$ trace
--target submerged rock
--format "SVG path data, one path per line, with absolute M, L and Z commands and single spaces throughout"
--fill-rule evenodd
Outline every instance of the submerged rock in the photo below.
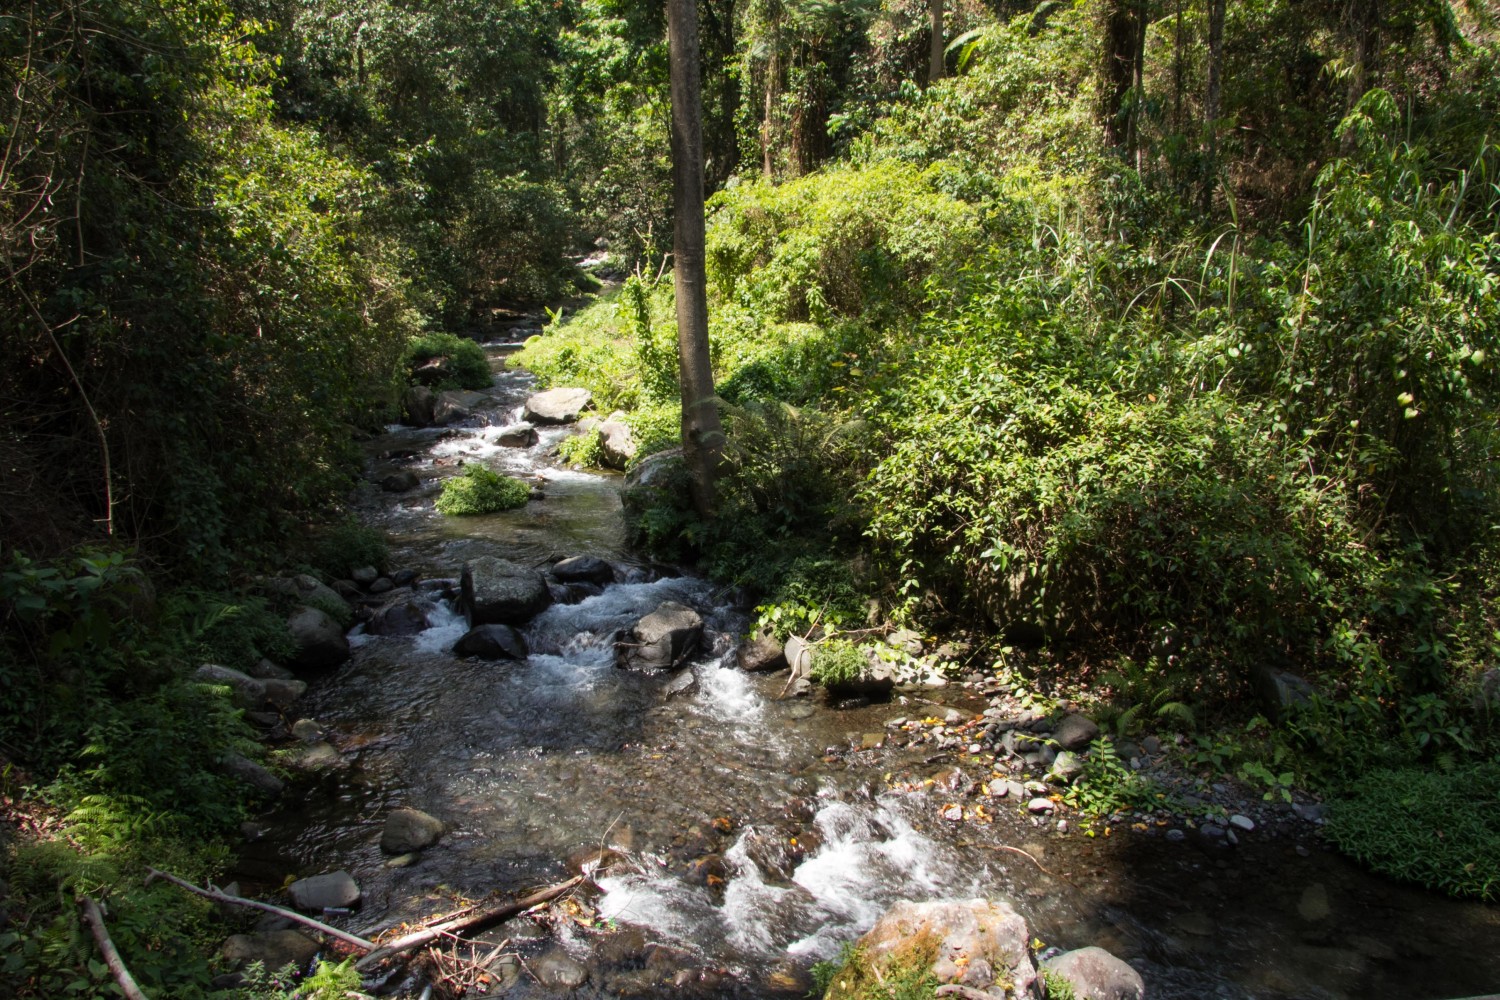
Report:
M 556 388 L 535 394 L 528 398 L 523 409 L 523 417 L 532 424 L 556 425 L 576 422 L 581 414 L 592 403 L 592 395 L 589 390 L 581 388 Z
M 551 604 L 551 593 L 542 575 L 535 570 L 503 559 L 486 556 L 465 563 L 462 571 L 460 605 L 471 627 L 484 624 L 521 625 Z
M 444 824 L 436 818 L 424 812 L 411 808 L 398 808 L 387 815 L 381 839 L 381 850 L 388 854 L 401 855 L 421 850 L 437 842 L 444 831 Z
M 494 437 L 494 442 L 497 446 L 512 448 L 529 448 L 538 443 L 539 436 L 534 426 L 527 425 L 519 425 L 502 431 Z
M 416 488 L 420 485 L 420 478 L 416 473 L 409 470 L 402 470 L 386 476 L 381 480 L 380 486 L 385 492 L 398 493 L 407 492 Z
M 1144 1000 L 1145 984 L 1139 973 L 1129 965 L 1109 952 L 1099 947 L 1086 947 L 1059 955 L 1044 962 L 1044 967 L 1060 976 L 1070 984 L 1078 1000 Z
M 538 981 L 544 986 L 572 990 L 581 986 L 588 980 L 588 970 L 564 951 L 559 948 L 554 948 L 535 961 L 533 971 Z
M 700 650 L 704 622 L 695 610 L 675 602 L 665 602 L 654 611 L 641 619 L 615 643 L 617 666 L 641 670 L 669 670 L 681 666 Z

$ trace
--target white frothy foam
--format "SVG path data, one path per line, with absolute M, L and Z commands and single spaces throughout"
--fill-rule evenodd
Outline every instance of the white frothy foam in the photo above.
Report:
M 725 654 L 698 671 L 699 691 L 694 707 L 710 717 L 726 723 L 745 724 L 759 722 L 764 712 L 764 702 L 748 675 L 732 663 L 732 654 Z M 750 737 L 759 735 L 764 731 L 757 730 L 743 734 Z
M 428 615 L 429 627 L 415 637 L 415 649 L 420 652 L 429 653 L 440 653 L 449 650 L 468 630 L 467 619 L 448 602 L 439 602 Z

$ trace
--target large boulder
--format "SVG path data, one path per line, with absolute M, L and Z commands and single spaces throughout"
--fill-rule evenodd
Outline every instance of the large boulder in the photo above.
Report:
M 743 644 L 736 650 L 736 660 L 739 667 L 743 670 L 751 672 L 767 672 L 788 668 L 788 659 L 783 645 L 770 635 L 761 635 L 749 642 Z
M 407 391 L 403 400 L 403 409 L 406 422 L 410 425 L 418 427 L 427 427 L 433 425 L 437 403 L 437 393 L 425 386 L 414 386 Z
M 194 671 L 194 679 L 204 684 L 229 687 L 233 693 L 233 702 L 237 707 L 245 709 L 258 709 L 267 699 L 265 683 L 240 671 L 214 664 L 203 664 Z
M 924 945 L 932 950 L 932 972 L 943 983 L 956 983 L 981 992 L 998 986 L 1005 995 L 1031 996 L 1037 975 L 1029 950 L 1029 932 L 1025 921 L 1008 903 L 975 899 L 966 901 L 900 902 L 893 906 L 858 943 L 863 959 L 878 968 L 885 963 L 918 957 Z M 827 993 L 830 1000 L 844 996 L 835 987 Z
M 499 624 L 478 625 L 460 638 L 453 648 L 454 655 L 471 656 L 486 660 L 523 660 L 527 658 L 528 651 L 524 638 L 511 626 Z
M 1058 955 L 1043 963 L 1046 968 L 1067 980 L 1078 1000 L 1144 1000 L 1145 986 L 1141 975 L 1129 965 L 1106 950 L 1096 947 L 1087 947 Z
M 1264 665 L 1258 665 L 1251 668 L 1250 681 L 1257 697 L 1269 718 L 1279 722 L 1292 710 L 1310 703 L 1314 693 L 1312 685 L 1304 679 L 1294 674 Z
M 318 942 L 296 931 L 290 929 L 233 935 L 226 939 L 221 948 L 221 956 L 236 967 L 258 961 L 268 971 L 276 971 L 289 964 L 304 970 L 322 948 Z
M 421 481 L 418 474 L 410 470 L 399 470 L 384 477 L 380 484 L 384 491 L 394 493 L 401 493 L 410 491 L 418 487 Z
M 494 442 L 497 446 L 513 448 L 529 448 L 538 443 L 539 436 L 534 426 L 528 425 L 520 425 L 500 431 L 494 438 Z
M 624 470 L 628 464 L 638 454 L 638 445 L 628 424 L 612 417 L 599 425 L 597 432 L 599 436 L 601 462 L 606 468 Z
M 614 582 L 615 574 L 610 564 L 602 559 L 585 555 L 564 559 L 555 564 L 551 571 L 554 578 L 563 583 L 592 583 L 601 585 Z
M 484 624 L 521 625 L 551 604 L 551 594 L 544 578 L 538 571 L 503 559 L 486 556 L 476 558 L 464 564 L 460 584 L 460 606 L 471 627 Z
M 408 599 L 398 599 L 383 606 L 374 612 L 366 626 L 368 634 L 384 636 L 413 636 L 425 630 L 429 625 L 426 610 L 421 603 Z
M 349 658 L 350 648 L 343 629 L 326 613 L 315 608 L 303 607 L 290 616 L 287 625 L 293 644 L 292 662 L 296 666 L 309 669 L 327 668 L 339 665 Z
M 618 666 L 640 670 L 668 670 L 680 667 L 699 650 L 703 632 L 703 621 L 695 610 L 675 602 L 666 602 L 641 619 L 616 642 L 616 661 Z
M 349 907 L 360 900 L 361 892 L 353 877 L 346 871 L 341 871 L 296 880 L 287 887 L 287 893 L 297 909 L 306 912 L 319 912 L 325 909 Z
M 589 390 L 581 388 L 556 388 L 532 395 L 525 403 L 523 413 L 525 419 L 533 424 L 558 425 L 576 422 L 581 414 L 592 403 L 592 396 Z
M 431 423 L 436 426 L 445 426 L 467 419 L 489 399 L 485 394 L 472 391 L 448 390 L 438 394 Z
M 389 854 L 402 855 L 421 850 L 437 842 L 444 831 L 444 824 L 434 817 L 419 810 L 403 807 L 393 811 L 386 817 L 381 840 L 381 850 Z

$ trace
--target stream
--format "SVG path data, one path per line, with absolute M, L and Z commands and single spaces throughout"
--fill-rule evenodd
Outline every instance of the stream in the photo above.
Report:
M 1002 799 L 988 807 L 993 821 L 943 819 L 965 776 L 985 781 L 992 758 L 933 756 L 932 747 L 873 746 L 892 720 L 984 711 L 985 697 L 964 683 L 843 708 L 779 696 L 786 674 L 748 674 L 735 667 L 734 650 L 748 619 L 714 583 L 649 566 L 625 548 L 618 476 L 566 470 L 552 454 L 569 427 L 543 428 L 529 449 L 496 443 L 535 386 L 530 374 L 503 366 L 515 343 L 488 344 L 497 371 L 489 402 L 460 428 L 393 428 L 367 444 L 369 474 L 353 503 L 361 518 L 390 535 L 392 567 L 416 569 L 430 627 L 412 638 L 354 635 L 352 659 L 315 681 L 297 711 L 326 727 L 339 761 L 305 776 L 238 858 L 241 883 L 272 893 L 286 876 L 347 869 L 364 890 L 360 911 L 333 919 L 363 931 L 454 909 L 457 898 L 523 892 L 566 879 L 589 852 L 616 851 L 594 890 L 485 935 L 517 958 L 491 986 L 506 997 L 601 996 L 804 997 L 809 966 L 864 932 L 893 901 L 983 897 L 1008 899 L 1047 947 L 1102 946 L 1135 965 L 1153 998 L 1456 997 L 1500 991 L 1500 908 L 1451 901 L 1370 875 L 1323 847 L 1310 826 L 1247 834 L 1231 854 L 1214 857 L 1151 832 L 1061 833 Z M 618 581 L 574 604 L 554 604 L 522 630 L 531 654 L 524 662 L 462 660 L 448 652 L 467 626 L 443 590 L 467 560 L 483 554 L 540 566 L 570 555 L 597 555 L 613 564 Z M 648 676 L 613 666 L 613 636 L 668 599 L 694 607 L 705 618 L 706 650 L 682 675 Z M 485 517 L 445 518 L 432 509 L 440 481 L 463 460 L 539 480 L 543 496 L 520 510 Z M 385 815 L 398 805 L 424 809 L 448 825 L 443 839 L 405 867 L 390 867 L 378 844 Z M 403 468 L 424 479 L 412 493 L 385 493 L 376 483 Z

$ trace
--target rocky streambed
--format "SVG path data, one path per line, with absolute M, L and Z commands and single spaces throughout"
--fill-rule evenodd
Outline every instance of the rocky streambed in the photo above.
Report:
M 983 901 L 1020 919 L 1026 963 L 1094 946 L 1127 962 L 1149 997 L 1461 996 L 1493 991 L 1500 982 L 1496 910 L 1453 902 L 1366 875 L 1321 845 L 1315 803 L 1272 805 L 1184 772 L 1172 745 L 1148 738 L 1122 750 L 1126 766 L 1170 776 L 1174 801 L 1087 825 L 1063 799 L 1067 772 L 1093 735 L 1081 714 L 1030 712 L 992 672 L 911 636 L 893 637 L 908 658 L 949 669 L 896 676 L 887 695 L 830 702 L 798 689 L 772 651 L 747 646 L 745 614 L 714 583 L 639 562 L 624 548 L 618 477 L 563 469 L 552 455 L 583 410 L 558 421 L 525 406 L 535 391 L 528 374 L 500 367 L 507 346 L 495 344 L 496 384 L 490 391 L 420 405 L 419 426 L 394 426 L 368 445 L 369 478 L 355 501 L 362 517 L 391 536 L 394 573 L 364 573 L 334 586 L 361 611 L 343 662 L 328 653 L 289 715 L 280 753 L 293 777 L 277 808 L 248 826 L 236 868 L 241 888 L 313 910 L 367 936 L 498 893 L 515 896 L 587 873 L 585 885 L 484 935 L 477 946 L 450 946 L 447 984 L 508 995 L 800 997 L 810 988 L 809 967 L 871 929 L 896 904 Z M 530 480 L 534 497 L 521 511 L 447 519 L 432 509 L 441 481 L 469 460 Z M 269 917 L 259 932 L 300 949 L 293 930 Z

